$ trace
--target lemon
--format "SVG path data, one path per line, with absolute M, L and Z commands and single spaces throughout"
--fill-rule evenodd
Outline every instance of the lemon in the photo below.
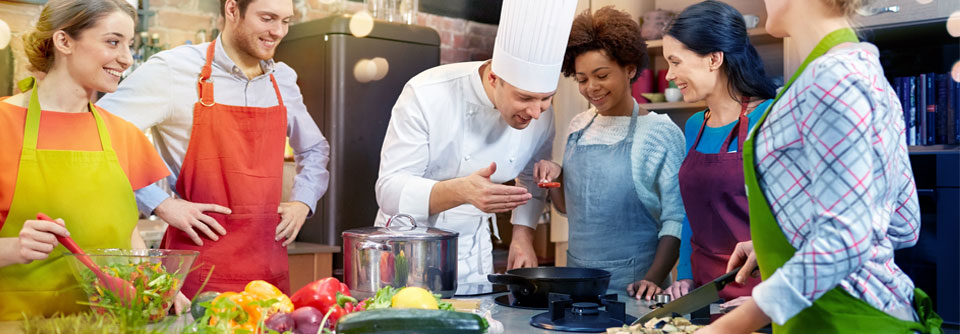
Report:
M 435 310 L 439 309 L 437 300 L 431 292 L 425 289 L 418 287 L 405 287 L 398 291 L 391 299 L 391 307 L 396 308 L 430 309 Z

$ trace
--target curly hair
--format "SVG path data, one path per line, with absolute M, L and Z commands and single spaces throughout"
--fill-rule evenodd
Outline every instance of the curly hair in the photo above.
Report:
M 564 57 L 561 70 L 564 76 L 569 77 L 576 73 L 575 62 L 577 57 L 587 52 L 599 50 L 622 66 L 636 65 L 637 69 L 635 75 L 629 79 L 631 83 L 635 81 L 639 75 L 640 71 L 646 67 L 648 59 L 646 51 L 646 44 L 640 33 L 640 25 L 628 13 L 615 9 L 611 6 L 606 6 L 591 14 L 587 11 L 580 14 L 574 19 Z

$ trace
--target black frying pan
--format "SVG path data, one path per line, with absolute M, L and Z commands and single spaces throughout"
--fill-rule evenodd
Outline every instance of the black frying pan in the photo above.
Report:
M 509 270 L 504 274 L 488 274 L 488 280 L 493 283 L 507 285 L 511 293 L 517 301 L 526 305 L 541 305 L 546 308 L 549 293 L 557 293 L 570 295 L 573 300 L 584 300 L 595 299 L 599 296 L 606 294 L 609 285 L 611 274 L 607 271 L 599 269 L 564 267 L 536 267 L 532 268 L 521 268 Z

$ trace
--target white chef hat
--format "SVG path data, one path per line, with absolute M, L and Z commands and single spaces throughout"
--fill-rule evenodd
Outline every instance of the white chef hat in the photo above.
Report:
M 492 71 L 512 85 L 523 90 L 536 93 L 548 93 L 556 90 L 564 55 L 577 5 L 577 0 L 504 0 L 493 54 Z

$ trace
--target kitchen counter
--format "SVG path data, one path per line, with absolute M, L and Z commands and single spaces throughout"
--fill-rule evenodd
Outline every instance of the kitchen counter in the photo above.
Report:
M 481 305 L 486 304 L 493 305 L 490 309 L 492 318 L 503 323 L 505 333 L 513 334 L 517 333 L 544 334 L 556 334 L 564 332 L 542 329 L 530 325 L 530 319 L 535 315 L 545 312 L 547 310 L 532 310 L 508 307 L 495 304 L 494 298 L 507 294 L 507 292 L 502 292 L 485 295 L 457 297 L 454 299 L 479 300 Z M 637 318 L 649 312 L 650 302 L 636 300 L 624 294 L 619 294 L 618 300 L 626 304 L 626 313 Z M 192 317 L 188 314 L 178 317 L 167 318 L 172 324 L 166 327 L 168 333 L 179 333 L 184 325 L 192 322 Z M 0 333 L 21 333 L 20 320 L 11 322 L 0 322 Z M 616 293 L 612 290 L 607 293 Z

